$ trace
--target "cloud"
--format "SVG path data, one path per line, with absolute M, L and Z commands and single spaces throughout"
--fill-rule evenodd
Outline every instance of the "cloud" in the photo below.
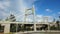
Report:
M 42 21 L 46 22 L 46 20 L 47 22 L 46 17 L 48 17 L 48 22 L 52 22 L 53 21 L 53 17 L 52 16 L 48 16 L 38 15 L 36 17 L 36 22 L 44 22 Z
M 7 16 L 7 14 L 6 13 L 2 11 L 2 13 L 1 11 L 2 16 Z
M 6 13 L 2 11 L 0 11 L 0 19 L 1 17 L 3 21 L 4 20 L 8 17 L 9 13 Z
M 8 17 L 9 13 L 8 12 L 7 14 L 8 10 L 7 8 L 9 7 L 10 2 L 6 0 L 4 1 L 5 0 L 1 0 L 0 3 L 0 17 L 4 18 L 5 19 L 7 15 Z
M 44 16 L 45 21 L 46 23 L 48 18 L 48 22 L 52 22 L 53 21 L 53 17 L 51 16 Z
M 42 22 L 43 21 L 42 17 L 43 19 L 43 15 L 36 15 L 36 22 Z
M 34 21 L 30 18 L 27 18 L 26 21 L 28 22 L 32 22 Z
M 24 21 L 24 15 L 25 13 L 24 12 L 25 12 L 26 8 L 31 8 L 32 7 L 32 3 L 37 0 L 18 0 L 16 1 L 14 0 L 14 2 L 13 1 L 11 2 L 9 0 L 3 0 L 3 1 L 0 1 L 0 12 L 2 15 L 0 15 L 2 17 L 3 16 L 3 17 L 7 17 L 9 14 L 11 14 L 10 11 L 16 16 L 17 21 Z M 27 18 L 27 21 L 29 20 L 29 21 L 32 21 L 32 19 L 31 18 Z M 9 13 L 8 12 L 9 9 L 6 8 L 13 7 L 10 9 Z M 16 6 L 16 3 L 14 7 L 14 2 L 16 2 L 17 3 L 17 6 Z M 16 11 L 14 11 L 15 9 L 14 8 L 16 8 Z M 9 4 L 12 3 L 13 5 Z M 14 9 L 14 10 L 11 10 L 11 9 Z M 25 2 L 28 1 L 28 2 Z
M 42 18 L 44 16 L 42 15 L 37 15 L 37 17 Z
M 24 21 L 24 17 L 26 16 L 24 16 L 26 8 L 31 8 L 32 7 L 32 3 L 36 1 L 37 0 L 16 0 L 18 1 L 17 4 L 19 5 L 15 6 L 16 7 L 18 7 L 16 11 L 12 10 L 11 11 L 16 17 L 17 21 Z M 7 8 L 10 6 L 10 1 L 6 1 L 2 2 L 0 0 L 0 14 L 3 14 L 1 15 L 0 16 L 1 16 L 5 17 L 9 15 L 11 13 L 8 13 L 7 9 L 8 10 Z M 37 15 L 35 16 L 36 18 L 37 23 L 38 22 L 42 22 L 43 21 L 43 17 L 45 16 L 41 15 Z M 33 20 L 33 16 L 28 16 L 30 17 L 26 18 L 26 21 L 32 22 Z M 46 9 L 46 11 L 51 12 L 51 10 L 50 9 Z M 11 5 L 12 9 L 15 7 L 12 6 Z M 7 12 L 5 12 L 6 10 Z M 14 5 L 14 4 L 13 3 L 13 5 Z
M 24 19 L 24 15 L 27 8 L 32 8 L 32 3 L 37 0 L 18 0 L 18 4 L 17 2 L 18 6 L 18 11 L 21 11 L 19 12 L 18 12 L 16 16 L 18 17 L 16 17 L 18 21 L 19 19 L 21 21 L 22 20 L 23 22 Z M 33 19 L 27 18 L 28 21 L 29 19 L 29 21 Z M 19 13 L 21 14 L 18 14 Z
M 57 13 L 60 14 L 60 12 Z
M 37 0 L 19 0 L 18 2 L 19 6 L 19 10 L 24 12 L 27 8 L 31 8 L 33 3 Z
M 10 6 L 10 2 L 8 1 L 0 1 L 0 8 L 3 9 L 4 9 Z
M 1 2 L 0 3 L 0 9 L 4 9 L 5 8 Z
M 25 19 L 25 15 L 16 15 L 17 22 L 18 21 L 23 21 L 21 22 L 25 21 L 29 22 L 33 22 L 33 20 L 31 16 L 29 17 L 30 16 L 26 17 L 26 21 Z
M 9 9 L 6 9 L 10 6 L 10 2 L 8 1 L 0 1 L 0 11 L 7 11 Z
M 53 12 L 52 11 L 51 9 L 45 9 L 45 11 L 49 12 Z

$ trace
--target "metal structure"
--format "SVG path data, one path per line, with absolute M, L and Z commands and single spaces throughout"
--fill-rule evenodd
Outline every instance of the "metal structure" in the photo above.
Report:
M 33 22 L 35 22 L 35 9 L 33 4 L 32 8 L 26 9 L 25 12 L 25 16 L 24 20 L 25 24 L 27 21 L 26 20 L 28 16 L 32 15 L 33 17 Z M 30 11 L 31 11 L 31 13 L 27 13 Z

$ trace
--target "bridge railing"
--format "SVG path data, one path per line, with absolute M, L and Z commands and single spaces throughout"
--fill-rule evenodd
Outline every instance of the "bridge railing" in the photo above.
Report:
M 50 24 L 46 24 L 36 23 L 20 23 L 16 22 L 4 23 L 1 22 L 0 25 L 0 32 L 5 33 L 9 33 L 10 32 L 14 33 L 23 32 L 60 32 L 60 29 L 59 31 L 60 28 L 58 30 L 58 26 L 53 26 L 55 25 L 51 26 Z

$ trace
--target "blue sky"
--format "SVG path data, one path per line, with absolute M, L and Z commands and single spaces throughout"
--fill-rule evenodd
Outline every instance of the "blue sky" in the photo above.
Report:
M 12 13 L 16 16 L 17 20 L 21 20 L 22 19 L 23 21 L 23 18 L 22 18 L 24 15 L 25 8 L 31 8 L 33 3 L 35 7 L 35 12 L 38 18 L 39 17 L 46 16 L 50 16 L 56 18 L 60 15 L 60 0 L 0 0 L 0 19 L 4 19 L 10 15 Z M 31 20 L 30 17 L 29 20 Z M 28 20 L 28 19 L 27 18 L 27 20 Z
M 36 8 L 36 12 L 37 14 L 41 14 L 45 16 L 46 15 L 50 16 L 48 15 L 52 16 L 54 13 L 56 17 L 57 16 L 58 16 L 60 12 L 60 0 L 38 0 L 35 4 Z

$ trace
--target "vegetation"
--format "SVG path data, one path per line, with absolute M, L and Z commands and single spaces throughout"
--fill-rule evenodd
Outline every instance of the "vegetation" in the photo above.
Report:
M 3 25 L 2 27 L 0 23 L 0 32 L 4 32 L 4 27 Z
M 15 16 L 13 14 L 9 14 L 11 15 L 5 19 L 6 21 L 15 22 L 16 20 Z
M 10 32 L 16 32 L 16 24 L 11 24 L 10 28 Z
M 59 18 L 59 20 L 56 21 L 56 24 L 52 26 L 51 25 L 50 30 L 60 30 L 60 20 L 59 22 L 60 19 L 60 15 Z M 56 25 L 56 28 L 55 26 Z

